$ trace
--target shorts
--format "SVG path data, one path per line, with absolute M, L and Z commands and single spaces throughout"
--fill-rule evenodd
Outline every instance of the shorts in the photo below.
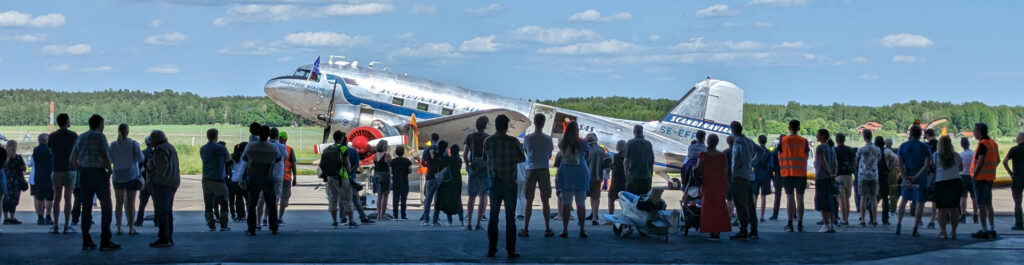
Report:
M 992 193 L 993 181 L 988 181 L 976 180 L 974 183 L 976 199 L 978 205 L 992 205 Z
M 389 173 L 384 172 L 374 173 L 372 181 L 374 182 L 372 188 L 374 193 L 380 194 L 385 193 L 390 191 L 391 187 L 391 177 Z
M 117 190 L 140 191 L 142 187 L 142 181 L 140 180 L 132 180 L 130 181 L 118 183 L 119 182 L 113 182 L 112 184 L 114 189 Z
M 65 172 L 53 172 L 53 176 L 52 181 L 54 187 L 62 187 L 68 189 L 74 189 L 77 183 L 77 172 L 73 171 L 67 171 Z
M 601 181 L 590 181 L 589 188 L 587 192 L 587 196 L 593 199 L 595 199 L 600 198 L 601 194 Z
M 584 205 L 587 191 L 560 191 L 559 195 L 561 199 L 561 205 L 565 209 L 571 208 L 575 201 L 577 207 L 583 207 Z
M 754 196 L 764 195 L 768 195 L 772 194 L 772 184 L 770 179 L 768 180 L 759 180 L 752 183 L 753 185 L 751 188 Z
M 289 205 L 290 198 L 291 196 L 292 186 L 292 182 L 290 181 L 284 181 L 281 185 L 279 201 L 279 207 L 284 207 Z
M 481 173 L 475 172 L 469 175 L 468 192 L 468 196 L 484 196 L 489 194 L 489 187 L 488 182 L 489 178 L 486 173 Z
M 970 175 L 961 175 L 962 187 L 961 197 L 965 197 L 969 195 L 973 197 L 975 196 L 974 184 L 974 180 L 972 179 Z
M 936 208 L 958 208 L 961 196 L 960 195 L 962 188 L 962 181 L 958 179 L 952 179 L 935 183 L 935 193 L 933 198 Z
M 833 178 L 826 178 L 815 179 L 815 194 L 814 199 L 815 205 L 815 209 L 819 211 L 824 211 L 835 212 L 837 208 L 836 203 L 835 192 L 833 191 L 835 183 Z
M 53 184 L 48 180 L 42 181 L 37 178 L 36 183 L 32 188 L 32 194 L 36 200 L 41 201 L 53 201 L 54 199 Z
M 529 200 L 533 200 L 537 188 L 540 188 L 540 195 L 542 200 L 548 200 L 551 196 L 552 189 L 551 185 L 550 172 L 548 168 L 540 168 L 536 169 L 531 169 L 527 170 L 527 179 L 526 188 L 524 192 L 525 197 Z
M 202 190 L 203 194 L 209 195 L 215 198 L 221 196 L 227 196 L 228 191 L 227 186 L 225 182 L 221 182 L 209 180 L 202 180 L 201 182 L 202 186 Z
M 929 197 L 928 191 L 929 175 L 924 175 L 913 182 L 918 187 L 903 187 L 901 191 L 901 196 L 906 200 L 918 203 L 922 203 L 928 201 Z
M 868 198 L 870 199 L 878 197 L 879 193 L 879 181 L 876 179 L 858 179 L 858 185 L 860 186 L 859 193 L 862 198 Z
M 637 195 L 646 195 L 651 189 L 652 178 L 645 178 L 643 179 L 632 179 L 628 181 L 626 189 L 630 192 Z
M 845 195 L 847 199 L 852 195 L 853 183 L 853 175 L 840 175 L 835 177 L 835 181 L 840 183 L 840 194 Z
M 798 195 L 804 195 L 807 185 L 807 179 L 804 177 L 783 177 L 782 181 L 785 194 L 793 196 L 794 192 Z

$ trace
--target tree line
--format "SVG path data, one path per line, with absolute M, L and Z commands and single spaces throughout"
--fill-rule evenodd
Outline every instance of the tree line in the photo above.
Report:
M 266 123 L 276 126 L 301 125 L 316 125 L 314 121 L 302 118 L 285 110 L 266 97 L 229 96 L 225 97 L 203 97 L 190 92 L 178 92 L 170 90 L 151 92 L 132 90 L 109 90 L 90 92 L 63 92 L 35 89 L 0 90 L 0 125 L 48 125 L 49 102 L 55 102 L 55 113 L 69 113 L 73 124 L 85 124 L 91 114 L 102 114 L 108 121 L 138 125 L 248 124 L 252 122 Z M 877 122 L 883 125 L 883 134 L 895 134 L 904 131 L 916 118 L 926 123 L 943 117 L 950 121 L 944 125 L 951 134 L 970 130 L 975 122 L 989 123 L 993 135 L 999 136 L 1014 135 L 1024 125 L 1024 106 L 989 106 L 980 102 L 954 103 L 930 101 L 912 101 L 875 107 L 853 106 L 836 103 L 829 105 L 811 105 L 789 102 L 785 105 L 767 104 L 744 104 L 744 122 L 746 130 L 752 134 L 787 134 L 787 122 L 793 118 L 803 121 L 803 133 L 808 135 L 821 128 L 836 132 L 856 132 L 857 127 L 869 122 Z M 659 120 L 677 104 L 677 100 L 623 97 L 573 97 L 553 100 L 536 100 L 544 104 L 605 116 L 640 121 Z
M 202 97 L 190 92 L 177 92 L 170 90 L 151 92 L 131 90 L 109 90 L 90 92 L 63 92 L 35 89 L 0 90 L 0 125 L 49 125 L 49 105 L 51 101 L 55 103 L 55 113 L 68 113 L 73 124 L 86 124 L 89 117 L 93 114 L 99 114 L 105 117 L 107 121 L 137 125 L 214 124 L 248 124 L 255 121 L 276 126 L 301 125 L 314 125 L 313 121 L 304 119 L 283 109 L 266 97 L 229 96 L 225 97 Z

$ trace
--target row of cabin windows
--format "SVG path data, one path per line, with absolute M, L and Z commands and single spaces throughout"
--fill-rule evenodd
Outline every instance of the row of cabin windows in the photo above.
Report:
M 400 106 L 404 106 L 404 102 L 405 100 L 403 98 L 393 97 L 392 102 L 393 105 Z M 421 111 L 429 111 L 429 105 L 425 103 L 417 103 L 417 109 Z M 453 109 L 447 108 L 442 108 L 442 110 L 441 114 L 444 115 L 452 115 L 453 113 Z

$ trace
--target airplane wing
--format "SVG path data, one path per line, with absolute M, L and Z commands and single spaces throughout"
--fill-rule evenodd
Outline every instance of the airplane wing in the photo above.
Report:
M 489 134 L 495 134 L 494 122 L 496 117 L 503 114 L 507 116 L 510 120 L 508 135 L 518 137 L 524 133 L 531 124 L 531 120 L 526 116 L 518 112 L 507 109 L 490 109 L 444 117 L 440 117 L 418 122 L 415 124 L 419 131 L 418 144 L 419 148 L 424 148 L 429 140 L 431 134 L 436 133 L 440 135 L 442 140 L 449 142 L 449 144 L 462 144 L 467 135 L 476 131 L 476 120 L 481 116 L 485 116 L 489 118 L 489 123 L 485 131 Z M 407 128 L 412 126 L 412 124 L 407 124 Z

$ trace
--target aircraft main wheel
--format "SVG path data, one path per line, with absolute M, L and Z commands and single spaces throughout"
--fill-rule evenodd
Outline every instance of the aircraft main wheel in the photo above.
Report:
M 631 227 L 627 226 L 623 228 L 622 237 L 628 237 L 633 233 L 633 229 Z
M 614 235 L 619 236 L 621 236 L 623 231 L 622 231 L 623 229 L 618 225 L 613 225 L 613 231 Z

